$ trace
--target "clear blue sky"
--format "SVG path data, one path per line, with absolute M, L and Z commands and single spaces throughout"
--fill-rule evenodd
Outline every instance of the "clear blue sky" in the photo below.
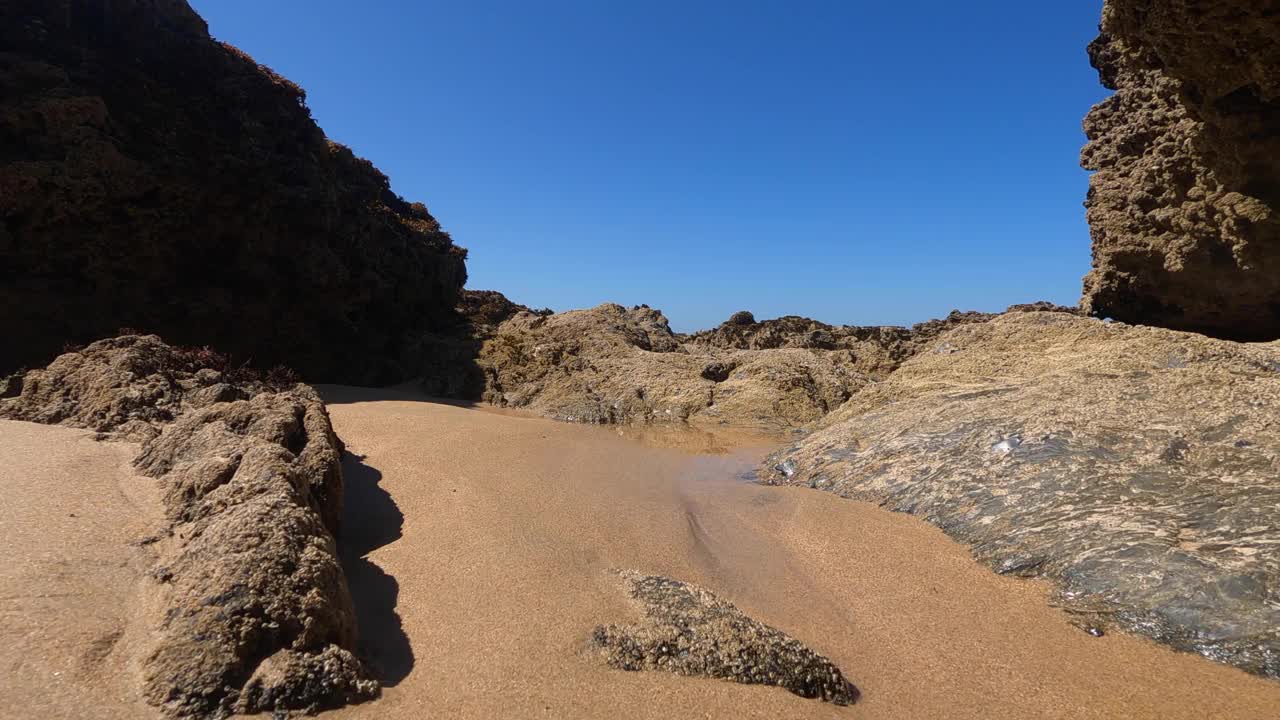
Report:
M 1062 2 L 921 0 L 804 2 L 474 0 L 445 2 L 296 0 L 192 0 L 214 33 L 306 88 L 313 115 L 329 135 L 376 163 L 406 199 L 422 201 L 470 254 L 468 287 L 501 290 L 517 302 L 563 310 L 611 301 L 660 307 L 679 331 L 712 326 L 740 308 L 764 317 L 798 313 L 834 323 L 907 324 L 960 308 L 990 310 L 1038 298 L 1074 304 L 1089 261 L 1089 238 L 1081 207 L 1088 178 L 1078 167 L 1082 116 L 1104 95 L 1084 49 L 1095 34 L 1102 0 Z

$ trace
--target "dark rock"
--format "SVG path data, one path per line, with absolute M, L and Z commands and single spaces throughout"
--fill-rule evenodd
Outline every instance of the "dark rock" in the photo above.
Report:
M 654 670 L 733 681 L 782 687 L 801 697 L 821 699 L 841 706 L 855 703 L 860 693 L 832 662 L 785 633 L 746 616 L 736 607 L 704 589 L 664 577 L 625 572 L 621 574 L 628 592 L 644 613 L 643 621 L 632 626 L 604 625 L 596 628 L 591 641 L 611 667 L 629 671 Z
M 866 387 L 804 439 L 767 459 L 760 474 L 772 483 L 817 487 L 922 517 L 973 548 L 974 555 L 998 571 L 1056 581 L 1062 605 L 1100 627 L 1106 622 L 1262 675 L 1280 677 L 1280 496 L 1280 445 L 1273 428 L 1280 411 L 1280 377 L 1268 368 L 1280 355 L 1280 343 L 1243 344 L 1161 329 L 1110 324 L 1070 314 L 1013 312 L 986 322 L 959 325 L 934 340 L 952 353 L 919 352 L 883 382 Z M 1169 367 L 1170 355 L 1186 359 L 1183 367 Z
M 1093 268 L 1085 280 L 1083 307 L 1093 314 L 1128 322 L 1195 331 L 1228 339 L 1265 340 L 1280 338 L 1280 18 L 1272 4 L 1246 0 L 1106 0 L 1099 38 L 1088 49 L 1103 83 L 1117 93 L 1092 109 L 1084 123 L 1089 141 L 1082 153 L 1082 166 L 1094 172 L 1086 205 L 1093 238 Z
M 533 311 L 526 306 L 512 302 L 501 293 L 496 291 L 472 290 L 463 289 L 460 294 L 457 310 L 466 322 L 474 326 L 493 328 L 520 312 L 533 312 L 540 315 L 553 314 L 548 310 Z
M 737 366 L 735 362 L 713 361 L 704 366 L 700 374 L 702 378 L 718 383 L 726 381 Z
M 465 277 L 464 256 L 422 204 L 410 204 L 393 193 L 386 177 L 346 148 L 326 139 L 309 114 L 302 89 L 238 51 L 209 37 L 204 21 L 182 0 L 16 0 L 0 3 L 0 322 L 7 334 L 0 348 L 0 372 L 48 362 L 66 342 L 80 343 L 115 334 L 120 326 L 141 327 L 177 344 L 211 345 L 260 367 L 287 363 L 312 380 L 372 384 L 405 381 L 418 372 L 417 337 L 449 325 Z

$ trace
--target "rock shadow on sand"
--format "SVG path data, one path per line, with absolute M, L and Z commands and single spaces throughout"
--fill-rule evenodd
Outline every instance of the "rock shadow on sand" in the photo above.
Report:
M 360 652 L 376 673 L 383 686 L 392 687 L 408 676 L 415 662 L 413 651 L 396 610 L 399 588 L 397 580 L 368 558 L 368 554 L 397 540 L 402 536 L 404 516 L 390 494 L 379 485 L 383 473 L 364 462 L 364 457 L 344 452 L 345 502 L 339 551 L 350 589 L 358 620 Z

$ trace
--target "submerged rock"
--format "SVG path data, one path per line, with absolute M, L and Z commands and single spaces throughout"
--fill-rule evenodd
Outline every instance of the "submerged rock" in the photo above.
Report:
M 611 667 L 627 671 L 653 670 L 733 681 L 739 683 L 778 686 L 804 698 L 815 698 L 841 705 L 854 704 L 860 693 L 831 661 L 779 630 L 763 624 L 743 614 L 738 608 L 704 589 L 665 577 L 626 572 L 621 575 L 630 596 L 640 607 L 645 617 L 636 625 L 605 625 L 595 628 L 591 641 Z
M 1280 343 L 1243 344 L 1161 329 L 1128 326 L 1058 313 L 1011 313 L 987 322 L 959 326 L 934 340 L 951 352 L 921 352 L 883 382 L 866 388 L 804 439 L 770 457 L 762 474 L 768 482 L 816 487 L 922 517 L 973 548 L 975 555 L 998 571 L 1055 580 L 1062 604 L 1097 629 L 1110 623 L 1265 676 L 1280 677 L 1280 443 Z
M 145 699 L 175 717 L 222 717 L 230 713 L 323 709 L 376 696 L 379 686 L 354 653 L 357 637 L 354 611 L 334 541 L 342 508 L 341 448 L 319 396 L 307 385 L 251 378 L 206 364 L 217 354 L 169 347 L 154 336 L 126 336 L 98 342 L 58 358 L 47 368 L 26 373 L 18 396 L 0 400 L 0 417 L 83 427 L 144 442 L 135 464 L 141 473 L 158 478 L 169 523 L 166 534 L 148 542 L 157 554 L 146 593 L 145 644 L 140 655 Z
M 1086 205 L 1093 238 L 1093 268 L 1085 280 L 1083 306 L 1094 314 L 1129 322 L 1192 330 L 1230 339 L 1265 340 L 1280 338 L 1280 17 L 1272 4 L 1250 0 L 1106 0 L 1099 37 L 1090 47 L 1090 57 L 1104 84 L 1116 93 L 1092 109 L 1083 123 L 1089 140 L 1082 153 L 1082 166 L 1094 172 Z

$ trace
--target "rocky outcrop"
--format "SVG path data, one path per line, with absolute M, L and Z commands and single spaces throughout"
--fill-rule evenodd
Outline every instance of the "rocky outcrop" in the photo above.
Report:
M 1093 268 L 1085 280 L 1083 306 L 1095 315 L 1243 340 L 1280 339 L 1280 17 L 1269 4 L 1243 0 L 1106 0 L 1100 36 L 1090 47 L 1090 57 L 1104 84 L 1117 93 L 1091 110 L 1084 124 L 1089 141 L 1082 153 L 1082 166 L 1094 172 L 1086 205 L 1094 243 Z
M 660 312 L 643 305 L 629 309 L 609 303 L 595 308 L 548 315 L 521 312 L 500 325 L 484 343 L 477 361 L 486 378 L 484 399 L 501 406 L 526 407 L 556 419 L 594 423 L 654 423 L 686 422 L 781 428 L 807 423 L 834 409 L 868 380 L 850 365 L 848 355 L 797 348 L 744 351 L 682 345 Z
M 386 177 L 345 147 L 328 141 L 309 115 L 303 90 L 232 47 L 210 39 L 204 21 L 182 0 L 17 0 L 0 4 L 0 322 L 7 330 L 0 352 L 0 371 L 48 362 L 66 342 L 80 343 L 115 334 L 120 327 L 142 328 L 180 344 L 211 345 L 262 368 L 287 363 L 310 380 L 371 384 L 408 380 L 422 367 L 420 335 L 449 325 L 465 275 L 464 256 L 423 205 L 407 203 L 391 191 Z
M 758 322 L 750 311 L 740 311 L 716 328 L 679 337 L 682 343 L 690 347 L 709 350 L 724 349 L 753 350 L 783 348 L 845 351 L 852 367 L 876 380 L 882 379 L 942 333 L 959 325 L 988 321 L 998 315 L 991 313 L 953 310 L 944 318 L 918 323 L 909 328 L 894 326 L 834 326 L 801 316 L 787 316 Z M 1075 313 L 1079 310 L 1041 301 L 1010 306 L 1006 312 L 1058 312 Z
M 554 313 L 550 309 L 535 310 L 510 300 L 501 293 L 496 291 L 465 289 L 461 291 L 457 310 L 467 324 L 485 333 L 490 332 L 503 322 L 521 312 L 531 312 L 538 315 L 550 315 Z
M 828 351 L 843 350 L 858 370 L 878 378 L 890 372 L 912 353 L 912 332 L 908 328 L 888 326 L 834 326 L 800 316 L 787 316 L 758 322 L 750 312 L 743 311 L 733 315 L 728 321 L 713 329 L 694 333 L 683 339 L 691 347 L 709 350 L 759 350 L 787 348 Z
M 643 305 L 631 309 L 607 303 L 592 309 L 553 314 L 549 311 L 517 312 L 495 327 L 486 325 L 476 366 L 483 375 L 484 400 L 500 406 L 528 408 L 559 420 L 594 423 L 684 423 L 739 426 L 773 430 L 795 428 L 820 419 L 869 383 L 882 380 L 935 337 L 954 326 L 988 321 L 993 314 L 953 311 L 947 318 L 918 324 L 912 328 L 833 326 L 796 315 L 757 322 L 750 312 L 739 312 L 715 329 L 687 335 L 673 334 L 661 312 Z M 1010 312 L 1077 312 L 1044 302 L 1010 307 Z
M 737 607 L 702 588 L 664 577 L 624 571 L 621 576 L 628 593 L 644 613 L 642 621 L 633 625 L 601 625 L 594 630 L 592 644 L 611 667 L 631 671 L 657 671 L 727 680 L 739 683 L 779 686 L 801 697 L 821 699 L 839 705 L 853 704 L 860 693 L 831 661 L 782 632 L 746 616 Z
M 0 399 L 0 417 L 83 427 L 144 442 L 135 463 L 140 472 L 159 479 L 169 526 L 166 534 L 143 540 L 155 553 L 143 622 L 146 641 L 141 657 L 145 698 L 173 717 L 222 717 L 230 713 L 312 711 L 373 697 L 379 688 L 356 655 L 355 615 L 334 541 L 342 508 L 341 448 L 319 396 L 309 386 L 251 378 L 207 365 L 216 355 L 206 350 L 177 350 L 153 336 L 127 336 L 96 342 L 81 351 L 60 356 L 47 369 L 26 372 L 12 397 Z
M 1242 344 L 1156 328 L 1135 327 L 1058 313 L 1011 313 L 987 322 L 962 325 L 942 335 L 883 382 L 869 387 L 822 422 L 822 428 L 768 459 L 765 472 L 773 483 L 803 485 L 919 515 L 972 547 L 976 556 L 1000 572 L 1047 578 L 1057 582 L 1059 601 L 1095 633 L 1112 624 L 1267 676 L 1280 677 L 1280 484 L 1280 441 L 1275 430 L 1280 413 L 1280 343 Z

